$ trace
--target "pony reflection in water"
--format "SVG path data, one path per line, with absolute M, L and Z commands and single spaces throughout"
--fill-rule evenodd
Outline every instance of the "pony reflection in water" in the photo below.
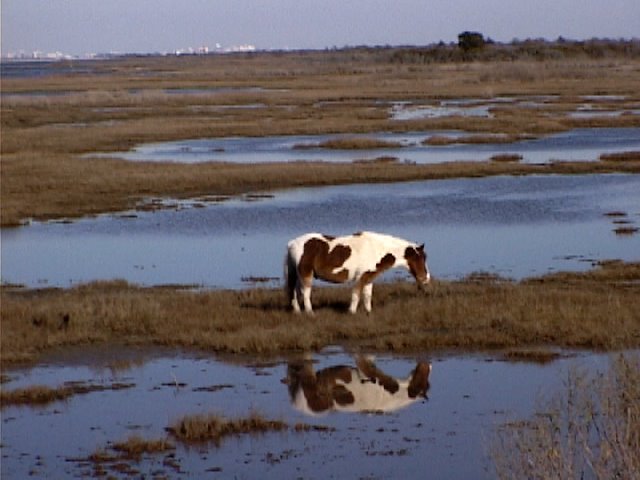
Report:
M 307 313 L 313 313 L 311 301 L 311 290 L 313 278 L 317 278 L 334 283 L 353 282 L 353 287 L 349 311 L 355 314 L 362 295 L 365 310 L 370 313 L 373 286 L 372 282 L 385 271 L 392 268 L 404 268 L 410 271 L 419 286 L 423 287 L 431 281 L 424 246 L 392 236 L 371 232 L 361 232 L 351 235 L 335 237 L 314 233 L 309 233 L 289 241 L 285 261 L 285 272 L 288 300 L 294 312 L 299 312 L 301 300 Z
M 288 386 L 292 404 L 297 410 L 310 415 L 314 415 L 332 411 L 349 412 L 390 412 L 404 408 L 426 397 L 429 387 L 429 376 L 432 368 L 430 363 L 419 362 L 407 378 L 395 378 L 386 374 L 377 367 L 371 358 L 357 356 L 355 367 L 340 365 L 327 368 L 315 372 L 311 360 L 289 363 L 286 382 Z

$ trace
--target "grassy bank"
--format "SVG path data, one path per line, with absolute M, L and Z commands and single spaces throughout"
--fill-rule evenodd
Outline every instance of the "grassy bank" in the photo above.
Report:
M 1 293 L 2 365 L 34 360 L 44 352 L 63 346 L 112 342 L 176 346 L 210 351 L 272 355 L 296 351 L 318 350 L 328 345 L 357 345 L 368 350 L 408 352 L 435 349 L 462 349 L 466 351 L 497 348 L 552 346 L 598 349 L 620 349 L 640 346 L 640 264 L 611 262 L 586 273 L 563 273 L 518 282 L 496 281 L 490 277 L 476 277 L 454 282 L 437 281 L 426 294 L 419 293 L 411 283 L 376 284 L 372 315 L 348 316 L 349 290 L 342 288 L 314 289 L 315 318 L 288 312 L 281 290 L 212 291 L 196 292 L 173 288 L 141 288 L 121 282 L 94 283 L 70 289 L 27 290 L 3 287 Z

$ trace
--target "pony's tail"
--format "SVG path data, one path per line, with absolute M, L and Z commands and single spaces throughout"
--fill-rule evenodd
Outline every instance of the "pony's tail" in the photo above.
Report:
M 284 265 L 285 287 L 286 296 L 288 305 L 291 305 L 294 298 L 296 286 L 297 286 L 298 276 L 297 267 L 295 259 L 291 251 L 288 248 L 285 258 Z

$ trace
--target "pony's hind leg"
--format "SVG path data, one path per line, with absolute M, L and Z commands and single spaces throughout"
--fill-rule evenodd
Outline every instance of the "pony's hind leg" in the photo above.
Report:
M 300 285 L 301 289 L 301 293 L 303 298 L 304 309 L 307 314 L 313 315 L 313 310 L 311 300 L 311 290 L 312 280 L 310 279 L 308 280 L 303 280 Z
M 286 286 L 287 300 L 294 313 L 300 313 L 300 300 L 302 296 L 300 282 L 300 278 L 294 256 L 290 250 L 285 259 L 285 270 Z

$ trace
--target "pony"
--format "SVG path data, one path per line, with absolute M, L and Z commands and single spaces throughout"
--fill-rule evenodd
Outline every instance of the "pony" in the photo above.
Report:
M 383 234 L 365 231 L 346 236 L 336 237 L 315 233 L 308 233 L 289 241 L 285 258 L 285 281 L 288 301 L 295 313 L 300 313 L 300 300 L 306 313 L 313 314 L 311 299 L 311 290 L 313 278 L 317 278 L 334 283 L 353 282 L 349 312 L 355 314 L 362 296 L 365 310 L 370 314 L 373 285 L 373 281 L 386 270 L 399 267 L 409 270 L 419 286 L 424 288 L 430 281 L 430 274 L 426 261 L 427 256 L 423 244 L 419 245 L 403 239 Z
M 397 378 L 387 375 L 375 365 L 372 358 L 357 356 L 355 366 L 339 365 L 333 366 L 314 372 L 312 360 L 293 361 L 288 364 L 286 381 L 292 405 L 300 412 L 310 415 L 317 415 L 329 412 L 392 412 L 406 407 L 422 399 L 426 399 L 430 387 L 429 378 L 432 368 L 429 362 L 418 362 L 407 378 Z

